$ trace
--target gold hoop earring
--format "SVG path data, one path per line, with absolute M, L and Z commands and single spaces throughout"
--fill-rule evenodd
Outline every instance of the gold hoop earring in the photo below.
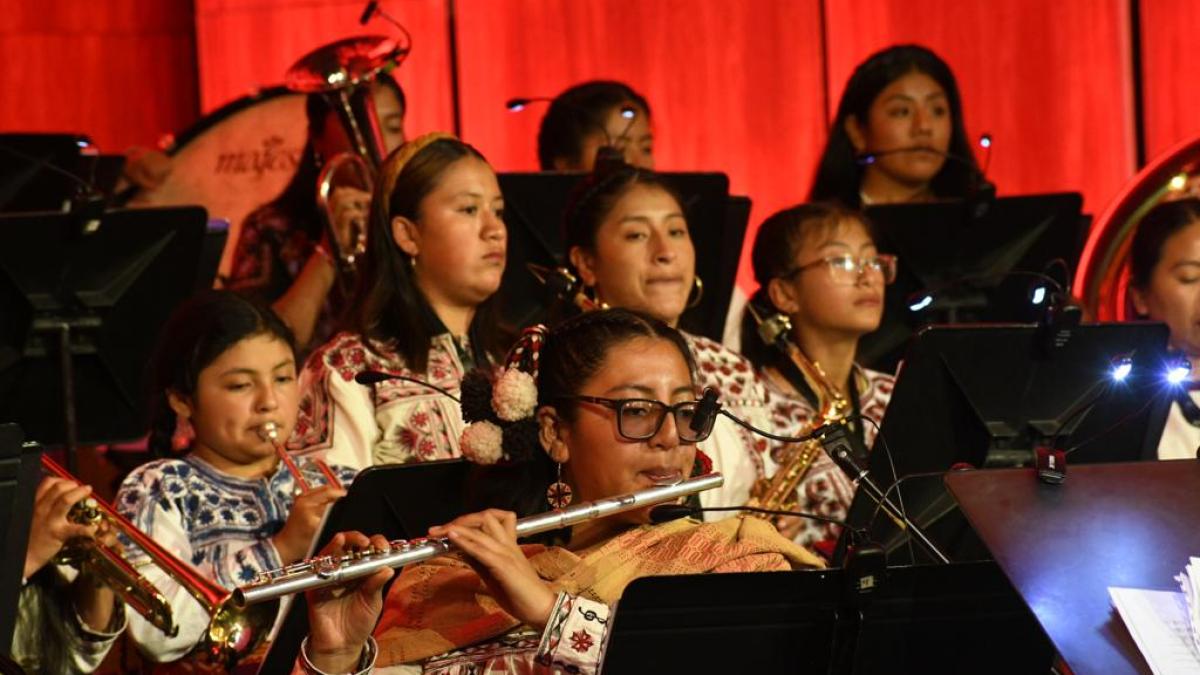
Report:
M 701 303 L 704 293 L 704 286 L 701 277 L 697 275 L 694 278 L 694 287 L 692 291 L 689 295 L 689 300 L 686 305 L 686 309 L 691 309 L 696 307 Z

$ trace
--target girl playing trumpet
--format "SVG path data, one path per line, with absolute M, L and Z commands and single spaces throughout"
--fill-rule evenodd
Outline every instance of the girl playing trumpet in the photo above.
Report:
M 232 588 L 253 579 L 257 573 L 304 558 L 328 506 L 346 491 L 328 483 L 331 474 L 344 484 L 352 481 L 353 471 L 335 467 L 330 475 L 310 461 L 295 463 L 302 476 L 293 475 L 270 436 L 273 428 L 279 438 L 286 438 L 295 424 L 298 402 L 295 350 L 291 332 L 274 313 L 230 292 L 206 292 L 181 305 L 168 321 L 152 363 L 153 383 L 151 449 L 169 456 L 178 424 L 189 426 L 195 438 L 185 455 L 157 460 L 137 468 L 122 482 L 115 505 L 134 525 L 223 587 Z M 142 651 L 154 661 L 174 661 L 192 649 L 209 623 L 207 611 L 172 578 L 156 567 L 145 567 L 145 576 L 169 598 L 179 631 L 170 638 L 137 615 L 129 617 L 130 631 Z M 130 550 L 131 563 L 138 561 L 138 551 Z

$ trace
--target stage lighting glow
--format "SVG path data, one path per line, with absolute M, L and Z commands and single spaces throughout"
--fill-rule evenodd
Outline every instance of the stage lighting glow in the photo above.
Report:
M 1132 371 L 1132 364 L 1127 358 L 1114 364 L 1111 374 L 1112 379 L 1117 382 L 1121 382 L 1125 380 Z
M 1173 366 L 1167 371 L 1166 378 L 1169 383 L 1175 385 L 1180 384 L 1187 380 L 1190 374 L 1190 366 L 1186 364 L 1178 364 Z
M 1183 173 L 1179 173 L 1171 178 L 1168 184 L 1168 188 L 1173 191 L 1180 191 L 1186 186 L 1187 180 L 1187 174 Z
M 628 119 L 633 119 L 636 114 L 636 110 L 629 106 L 625 106 L 620 110 L 620 114 L 623 118 Z
M 932 304 L 934 298 L 931 294 L 927 294 L 920 299 L 910 304 L 909 309 L 913 312 L 918 312 L 926 308 Z
M 1046 295 L 1046 288 L 1043 286 L 1038 286 L 1033 290 L 1032 297 L 1032 303 L 1035 305 L 1041 305 L 1045 299 Z
M 508 110 L 511 112 L 519 112 L 524 110 L 526 106 L 522 103 L 513 103 L 508 106 Z
M 979 140 L 979 144 L 981 148 L 990 148 L 992 141 L 992 137 L 988 134 L 983 134 Z

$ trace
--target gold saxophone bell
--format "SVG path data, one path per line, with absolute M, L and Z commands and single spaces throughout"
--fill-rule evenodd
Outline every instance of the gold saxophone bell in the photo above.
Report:
M 154 563 L 198 601 L 210 616 L 210 625 L 193 652 L 203 655 L 209 664 L 228 670 L 262 643 L 275 618 L 279 603 L 267 603 L 259 607 L 241 608 L 232 603 L 232 593 L 204 577 L 190 565 L 179 560 L 100 499 L 90 498 L 75 505 L 69 515 L 75 522 L 94 523 L 104 520 L 117 532 L 124 535 L 146 554 Z M 170 637 L 179 632 L 169 604 L 158 589 L 134 569 L 121 552 L 89 538 L 79 538 L 69 541 L 56 561 L 86 568 L 133 609 Z M 56 462 L 43 454 L 41 463 L 48 474 L 74 481 L 74 477 Z
M 764 318 L 752 302 L 745 306 L 756 322 L 759 334 L 763 341 L 779 350 L 787 357 L 817 396 L 818 406 L 816 418 L 796 434 L 802 436 L 822 425 L 844 423 L 851 410 L 850 403 L 830 382 L 818 363 L 810 360 L 790 338 L 792 325 L 789 318 L 781 313 Z M 776 471 L 770 478 L 760 479 L 752 488 L 748 506 L 771 510 L 793 511 L 797 505 L 797 488 L 823 449 L 818 439 L 788 445 Z M 757 517 L 767 518 L 772 516 L 753 514 Z

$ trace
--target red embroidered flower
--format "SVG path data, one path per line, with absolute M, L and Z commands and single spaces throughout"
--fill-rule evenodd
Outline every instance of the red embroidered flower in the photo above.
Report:
M 418 454 L 426 458 L 431 457 L 436 453 L 436 445 L 429 439 L 422 439 L 418 448 Z
M 587 653 L 594 645 L 594 641 L 591 635 L 581 630 L 573 633 L 570 636 L 571 645 L 574 650 L 581 653 Z

